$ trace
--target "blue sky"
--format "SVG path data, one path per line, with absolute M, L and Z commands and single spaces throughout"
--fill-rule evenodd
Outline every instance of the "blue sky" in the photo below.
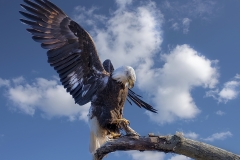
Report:
M 110 58 L 116 68 L 122 65 L 132 65 L 137 75 L 137 83 L 133 90 L 143 96 L 146 101 L 158 109 L 159 114 L 152 114 L 127 103 L 124 112 L 125 118 L 130 120 L 132 128 L 142 135 L 146 135 L 151 132 L 164 135 L 173 134 L 177 131 L 183 132 L 186 137 L 202 141 L 238 154 L 240 154 L 240 150 L 238 146 L 240 130 L 238 126 L 239 116 L 239 97 L 240 73 L 239 69 L 240 49 L 240 23 L 238 15 L 240 15 L 240 2 L 236 0 L 229 1 L 217 0 L 170 1 L 166 0 L 160 1 L 138 1 L 134 0 L 96 1 L 71 0 L 71 2 L 51 0 L 87 30 L 92 36 L 96 44 L 101 61 Z M 25 29 L 27 26 L 20 23 L 19 18 L 23 18 L 17 11 L 22 10 L 19 4 L 23 1 L 14 1 L 0 0 L 1 36 L 0 73 L 0 159 L 5 160 L 23 159 L 28 160 L 41 160 L 90 159 L 91 155 L 88 151 L 89 135 L 89 130 L 86 116 L 88 112 L 89 104 L 82 106 L 75 105 L 73 99 L 64 90 L 59 81 L 58 76 L 47 62 L 46 50 L 42 49 L 39 44 L 33 41 Z M 132 151 L 111 153 L 105 159 L 145 160 L 149 159 L 164 160 L 186 160 L 189 158 L 172 154 L 166 154 L 158 152 L 142 152 Z

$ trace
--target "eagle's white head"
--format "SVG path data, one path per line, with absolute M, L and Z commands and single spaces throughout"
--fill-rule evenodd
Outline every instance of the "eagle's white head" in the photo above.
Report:
M 129 88 L 132 88 L 133 87 L 136 80 L 136 76 L 135 72 L 133 68 L 129 66 L 124 66 L 120 67 L 113 71 L 112 76 L 113 79 L 124 84 Z

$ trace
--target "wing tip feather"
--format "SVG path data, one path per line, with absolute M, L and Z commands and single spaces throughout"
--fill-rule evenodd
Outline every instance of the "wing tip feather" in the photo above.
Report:
M 157 113 L 157 109 L 154 108 L 150 105 L 142 100 L 138 98 L 140 96 L 136 94 L 136 93 L 132 91 L 128 93 L 128 97 L 139 107 L 141 108 L 145 108 L 145 109 L 154 113 Z

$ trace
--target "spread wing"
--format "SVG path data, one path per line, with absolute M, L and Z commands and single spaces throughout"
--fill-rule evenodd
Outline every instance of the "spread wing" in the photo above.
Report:
M 82 27 L 72 20 L 60 9 L 49 1 L 45 0 L 35 0 L 35 3 L 28 0 L 23 0 L 28 5 L 21 4 L 22 7 L 28 11 L 28 13 L 20 11 L 20 13 L 29 20 L 19 19 L 24 23 L 30 26 L 32 28 L 27 29 L 32 35 L 33 40 L 41 43 L 42 48 L 48 49 L 47 53 L 48 61 L 52 67 L 56 70 L 59 75 L 61 83 L 72 96 L 79 105 L 83 105 L 89 102 L 94 94 L 97 90 L 103 88 L 108 79 L 109 75 L 104 69 L 102 65 L 98 55 L 93 41 L 91 37 Z
M 127 97 L 128 102 L 132 105 L 131 101 L 135 103 L 138 107 L 142 108 L 142 107 L 152 112 L 157 113 L 157 110 L 152 107 L 152 106 L 140 99 L 141 97 L 141 96 L 137 94 L 130 89 L 128 89 L 128 99 Z M 108 59 L 103 62 L 103 66 L 106 71 L 111 74 L 114 70 L 114 68 L 110 60 Z

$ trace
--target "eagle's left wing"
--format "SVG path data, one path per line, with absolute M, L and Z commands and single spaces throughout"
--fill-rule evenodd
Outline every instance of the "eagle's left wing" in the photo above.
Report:
M 91 37 L 82 27 L 72 20 L 59 8 L 48 0 L 35 0 L 35 2 L 28 0 L 23 0 L 29 6 L 22 4 L 20 5 L 30 13 L 23 12 L 21 11 L 19 12 L 29 20 L 19 19 L 24 23 L 30 26 L 32 28 L 27 29 L 33 36 L 33 40 L 40 42 L 42 47 L 48 50 L 47 54 L 49 63 L 58 73 L 62 84 L 72 96 L 79 105 L 83 105 L 89 102 L 98 90 L 103 88 L 108 81 L 109 75 L 104 69 L 98 55 L 93 41 Z

